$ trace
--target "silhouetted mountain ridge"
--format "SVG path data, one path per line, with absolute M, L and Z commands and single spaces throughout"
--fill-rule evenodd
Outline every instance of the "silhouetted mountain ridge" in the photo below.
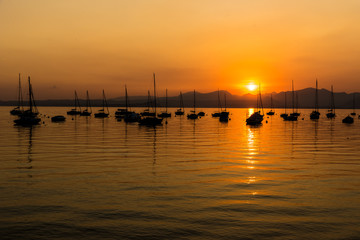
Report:
M 226 98 L 227 107 L 256 107 L 257 95 L 248 93 L 241 96 L 232 94 L 224 90 L 220 90 L 219 92 L 222 108 L 225 104 L 225 94 Z M 286 94 L 287 106 L 288 108 L 292 107 L 292 91 L 283 91 L 278 93 L 266 93 L 262 95 L 263 106 L 266 108 L 270 107 L 270 97 L 272 94 L 273 102 L 273 108 L 283 108 L 285 104 L 285 92 Z M 344 92 L 335 92 L 334 94 L 335 104 L 336 108 L 353 108 L 353 98 L 355 94 L 355 107 L 360 109 L 360 93 L 353 93 L 349 94 Z M 295 91 L 294 100 L 298 99 L 298 104 L 299 108 L 313 108 L 315 101 L 315 88 L 307 88 Z M 207 93 L 195 92 L 196 104 L 196 107 L 202 108 L 211 107 L 218 107 L 218 91 L 215 91 Z M 67 99 L 63 100 L 36 100 L 38 106 L 73 106 L 74 100 L 72 99 Z M 318 92 L 320 108 L 328 108 L 330 101 L 331 92 L 326 89 L 319 89 Z M 148 96 L 129 96 L 128 98 L 130 106 L 137 107 L 143 107 L 147 106 Z M 194 103 L 193 97 L 195 93 L 191 91 L 183 93 L 183 99 L 185 107 L 192 107 Z M 114 98 L 108 100 L 109 106 L 116 106 L 123 107 L 125 104 L 125 96 Z M 168 107 L 179 107 L 179 96 L 168 96 Z M 159 107 L 165 107 L 165 98 L 162 94 L 158 94 L 157 102 Z M 12 106 L 18 103 L 15 101 L 0 101 L 0 105 L 5 106 Z M 93 106 L 102 106 L 102 99 L 90 100 Z M 80 99 L 80 104 L 84 106 L 85 104 L 85 99 Z

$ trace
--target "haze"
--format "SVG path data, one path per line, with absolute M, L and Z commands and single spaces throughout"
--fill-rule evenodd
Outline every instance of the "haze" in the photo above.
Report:
M 359 92 L 360 32 L 360 1 L 320 0 L 316 1 L 258 0 L 247 1 L 235 0 L 220 1 L 206 0 L 186 0 L 182 1 L 170 0 L 133 0 L 129 1 L 109 0 L 104 1 L 76 0 L 55 1 L 51 0 L 0 0 L 0 100 L 16 99 L 18 73 L 22 74 L 23 85 L 27 76 L 31 75 L 36 99 L 54 99 L 71 98 L 75 89 L 83 96 L 88 89 L 93 97 L 100 97 L 103 88 L 109 98 L 123 95 L 123 88 L 126 83 L 130 95 L 146 95 L 148 89 L 152 89 L 152 73 L 156 72 L 159 97 L 165 94 L 165 88 L 169 88 L 169 95 L 176 95 L 180 90 L 189 91 L 193 89 L 202 92 L 214 91 L 220 88 L 235 94 L 243 94 L 249 91 L 245 86 L 252 82 L 262 81 L 262 91 L 267 92 L 289 90 L 293 79 L 297 89 L 315 86 L 315 78 L 319 78 L 319 87 L 329 89 L 332 83 L 336 91 Z

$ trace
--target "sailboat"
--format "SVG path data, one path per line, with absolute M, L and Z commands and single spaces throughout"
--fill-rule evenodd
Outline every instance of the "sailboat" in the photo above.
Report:
M 342 121 L 342 123 L 345 123 L 350 124 L 354 123 L 354 118 L 349 115 L 350 116 L 345 117 Z
M 152 126 L 161 125 L 163 119 L 161 118 L 157 118 L 156 115 L 156 86 L 155 73 L 153 73 L 154 85 L 154 116 L 149 116 L 142 118 L 139 120 L 139 124 L 142 125 Z
M 124 121 L 127 122 L 138 122 L 140 119 L 140 115 L 136 113 L 133 111 L 129 111 L 128 108 L 128 98 L 127 87 L 125 84 L 125 93 L 126 103 L 126 107 L 125 111 L 126 113 L 124 117 Z
M 298 120 L 298 116 L 296 112 L 295 111 L 295 100 L 294 85 L 293 80 L 292 82 L 292 103 L 293 113 L 292 113 L 289 115 L 285 117 L 284 118 L 285 121 L 296 121 Z
M 127 91 L 127 87 L 125 84 L 125 108 L 121 108 L 117 109 L 117 111 L 115 113 L 115 119 L 116 117 L 118 121 L 121 121 L 121 119 L 126 118 L 124 117 L 130 113 L 128 110 L 128 100 Z
M 226 93 L 224 93 L 224 97 L 225 107 L 224 111 L 221 111 L 219 118 L 219 121 L 222 122 L 228 122 L 229 118 L 229 113 L 226 108 Z
M 96 113 L 94 114 L 95 118 L 105 118 L 109 116 L 109 112 L 108 105 L 106 99 L 104 89 L 103 91 L 103 100 L 102 109 L 99 110 L 98 113 Z M 106 105 L 107 112 L 105 112 L 105 107 Z
M 220 93 L 218 88 L 218 112 L 213 113 L 212 116 L 213 117 L 220 117 L 220 113 L 222 112 L 222 108 L 220 98 Z
M 264 114 L 262 114 L 261 113 L 261 109 L 263 113 L 263 108 L 261 95 L 260 84 L 259 82 L 259 92 L 257 98 L 257 108 L 256 112 L 253 113 L 250 117 L 246 119 L 246 124 L 249 125 L 260 125 L 262 123 Z
M 92 112 L 92 110 L 90 100 L 88 91 L 85 93 L 87 94 L 86 105 L 86 109 L 80 113 L 80 116 L 91 116 Z
M 168 99 L 167 88 L 166 91 L 166 99 L 165 108 L 165 112 L 160 112 L 162 113 L 158 114 L 158 117 L 163 118 L 167 118 L 171 117 L 171 113 L 169 113 L 167 112 L 168 106 Z
M 354 116 L 356 115 L 355 108 L 355 93 L 353 93 L 353 113 L 352 111 L 351 115 Z
M 299 117 L 300 115 L 299 110 L 298 112 L 299 106 L 298 93 L 297 92 L 295 93 L 296 99 L 296 108 L 295 112 L 292 113 L 292 115 Z
M 318 81 L 316 78 L 316 85 L 315 100 L 315 107 L 313 112 L 312 110 L 312 113 L 310 115 L 310 119 L 314 120 L 319 119 L 320 113 L 319 114 L 318 99 Z
M 327 114 L 326 113 L 327 118 L 334 118 L 336 116 L 335 111 L 334 95 L 333 90 L 333 85 L 331 85 L 331 89 L 330 102 L 330 107 Z
M 179 107 L 175 113 L 175 115 L 184 115 L 184 106 L 182 93 L 180 90 L 180 98 Z
M 286 112 L 287 108 L 287 99 L 286 92 L 284 92 L 285 103 L 284 108 L 284 113 L 283 113 L 279 116 L 282 117 L 284 119 L 289 116 L 288 115 Z
M 276 113 L 272 110 L 273 106 L 273 102 L 272 93 L 271 95 L 271 99 L 270 97 L 271 103 L 271 107 L 270 105 L 271 109 L 268 113 L 267 111 L 267 115 L 270 115 L 271 116 L 275 114 Z
M 17 125 L 29 126 L 30 125 L 36 125 L 40 123 L 41 120 L 38 116 L 37 118 L 38 112 L 34 99 L 32 87 L 30 80 L 30 76 L 28 77 L 29 91 L 29 109 L 20 114 L 18 119 L 14 120 L 14 123 Z
M 17 107 L 16 107 L 12 110 L 10 112 L 11 115 L 17 115 L 17 116 L 22 114 L 24 112 L 23 105 L 23 99 L 21 86 L 21 82 L 20 73 L 19 74 L 19 80 L 18 97 L 18 103 Z
M 74 108 L 67 112 L 68 115 L 80 115 L 81 111 L 81 109 L 79 101 L 76 90 L 75 93 L 74 104 Z
M 194 119 L 192 120 L 198 119 L 198 116 L 200 115 L 196 114 L 195 108 L 196 104 L 195 105 L 196 100 L 195 95 L 195 89 L 194 91 L 194 95 L 193 110 L 189 112 L 191 113 L 187 115 L 188 120 L 189 119 Z
M 147 109 L 146 109 L 142 112 L 139 114 L 142 116 L 155 116 L 155 113 L 154 112 L 150 112 L 150 108 L 152 104 L 151 98 L 150 91 L 148 91 L 148 98 L 147 105 Z

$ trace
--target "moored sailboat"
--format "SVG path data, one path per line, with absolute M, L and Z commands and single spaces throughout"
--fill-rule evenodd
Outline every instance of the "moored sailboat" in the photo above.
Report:
M 90 100 L 88 91 L 86 92 L 87 94 L 86 105 L 86 109 L 80 113 L 80 116 L 91 116 L 92 112 L 92 110 Z
M 296 112 L 295 111 L 295 100 L 294 85 L 293 80 L 292 83 L 292 106 L 293 112 L 289 115 L 285 116 L 284 119 L 286 121 L 296 121 L 298 120 L 298 116 Z
M 195 95 L 195 91 L 194 89 L 194 94 L 192 95 L 194 95 L 193 110 L 189 112 L 191 113 L 187 115 L 188 120 L 189 119 L 194 119 L 192 120 L 198 119 L 198 116 L 200 115 L 196 114 L 196 109 L 195 111 L 196 107 L 196 103 L 195 105 L 196 101 Z
M 225 107 L 224 111 L 222 111 L 220 112 L 219 121 L 222 122 L 228 122 L 229 118 L 229 113 L 226 108 L 226 93 L 224 93 L 224 97 Z
M 319 119 L 320 113 L 319 114 L 318 99 L 318 81 L 316 78 L 316 84 L 315 99 L 315 107 L 311 114 L 310 115 L 310 119 L 315 120 Z
M 20 114 L 18 119 L 14 120 L 14 123 L 17 125 L 27 126 L 36 125 L 40 123 L 41 120 L 38 116 L 37 118 L 38 112 L 34 99 L 34 97 L 32 87 L 30 80 L 30 76 L 28 77 L 29 91 L 29 109 L 22 112 L 24 113 Z
M 95 118 L 107 118 L 109 115 L 109 111 L 104 90 L 103 91 L 103 100 L 102 109 L 99 110 L 98 113 L 96 113 L 94 114 Z M 105 106 L 107 111 L 105 113 Z
M 330 103 L 329 109 L 327 115 L 326 113 L 327 118 L 334 118 L 336 116 L 335 111 L 334 95 L 333 90 L 333 85 L 331 85 Z
M 75 107 L 66 113 L 69 115 L 80 115 L 81 111 L 81 107 L 79 101 L 76 90 L 75 91 L 74 106 Z
M 171 117 L 171 113 L 168 113 L 168 99 L 167 88 L 166 91 L 166 100 L 165 107 L 165 111 L 160 113 L 159 115 L 158 113 L 158 117 L 163 118 L 167 118 Z
M 252 125 L 254 126 L 262 124 L 264 114 L 261 114 L 261 111 L 264 112 L 263 109 L 262 100 L 261 96 L 260 83 L 259 84 L 259 92 L 257 98 L 257 107 L 256 112 L 253 113 L 250 117 L 246 119 L 246 124 L 248 125 Z
M 139 124 L 141 125 L 152 126 L 161 125 L 163 119 L 161 118 L 157 118 L 156 115 L 156 86 L 155 73 L 153 73 L 154 85 L 154 116 L 149 116 L 143 117 L 139 120 Z
M 21 81 L 20 72 L 19 74 L 19 79 L 18 96 L 18 103 L 17 107 L 16 107 L 10 111 L 10 114 L 13 115 L 17 115 L 17 116 L 22 114 L 24 112 L 23 103 L 23 99 L 21 85 Z
M 175 113 L 175 116 L 178 116 L 176 115 L 180 116 L 184 115 L 184 106 L 182 93 L 180 90 L 180 98 L 179 107 Z
M 218 88 L 218 112 L 213 113 L 212 116 L 213 117 L 220 117 L 220 113 L 222 112 L 222 108 L 220 98 L 220 93 Z
M 266 114 L 270 116 L 274 115 L 275 113 L 273 110 L 273 100 L 272 95 L 271 93 L 270 100 L 270 109 L 272 109 L 268 112 Z

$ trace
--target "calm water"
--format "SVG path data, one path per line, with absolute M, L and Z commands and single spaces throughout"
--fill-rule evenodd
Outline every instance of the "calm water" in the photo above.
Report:
M 208 115 L 196 121 L 188 120 L 184 117 L 172 117 L 167 124 L 154 128 L 145 127 L 116 121 L 113 116 L 107 119 L 79 117 L 72 119 L 69 115 L 65 123 L 51 123 L 50 119 L 44 118 L 45 124 L 31 128 L 15 127 L 12 122 L 14 117 L 9 115 L 9 107 L 0 107 L 0 142 L 1 159 L 0 166 L 0 239 L 360 239 L 360 120 L 356 119 L 353 125 L 342 124 L 341 120 L 351 110 L 339 110 L 336 120 L 327 120 L 323 109 L 320 121 L 309 121 L 310 110 L 302 110 L 304 119 L 297 122 L 283 122 L 279 116 L 280 110 L 260 127 L 248 127 L 244 123 L 250 109 L 231 109 L 231 120 L 228 124 L 221 123 L 210 115 L 216 109 L 203 109 Z M 65 113 L 69 109 L 40 107 L 40 112 L 52 116 Z

